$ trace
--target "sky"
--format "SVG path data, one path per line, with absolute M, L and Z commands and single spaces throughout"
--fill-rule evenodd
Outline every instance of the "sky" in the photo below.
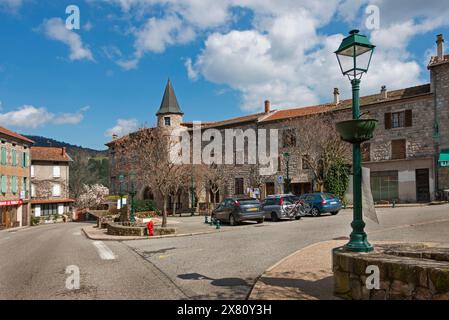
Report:
M 378 93 L 383 84 L 392 90 L 429 82 L 429 74 L 426 67 L 431 55 L 436 53 L 436 35 L 442 33 L 449 37 L 449 4 L 439 0 L 319 0 L 70 0 L 0 0 L 0 125 L 24 134 L 40 135 L 74 144 L 102 150 L 113 134 L 124 135 L 141 127 L 154 125 L 167 79 L 171 80 L 186 121 L 215 121 L 261 111 L 267 98 L 278 109 L 307 106 L 332 101 L 333 88 L 338 87 L 344 99 L 350 97 L 350 83 L 341 74 L 334 52 L 351 29 L 358 28 L 377 46 L 369 72 L 362 80 L 362 94 Z M 79 9 L 79 29 L 76 24 L 77 11 L 73 7 Z

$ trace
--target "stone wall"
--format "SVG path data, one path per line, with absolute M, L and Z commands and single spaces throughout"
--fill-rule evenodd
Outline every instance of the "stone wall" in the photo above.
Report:
M 107 225 L 107 234 L 111 235 L 120 236 L 135 236 L 142 237 L 147 236 L 147 226 L 142 226 L 136 225 L 138 226 L 125 225 L 109 222 Z M 177 230 L 174 228 L 164 227 L 166 228 L 159 227 L 155 227 L 153 232 L 155 237 L 156 236 L 175 234 Z
M 333 249 L 334 292 L 336 296 L 346 299 L 367 300 L 449 300 L 449 248 L 432 248 L 421 245 L 407 245 L 378 245 L 373 253 L 368 254 L 347 252 L 342 248 Z M 368 289 L 367 282 L 371 283 L 372 272 L 367 272 L 367 266 L 377 266 L 379 270 L 379 287 L 374 289 Z

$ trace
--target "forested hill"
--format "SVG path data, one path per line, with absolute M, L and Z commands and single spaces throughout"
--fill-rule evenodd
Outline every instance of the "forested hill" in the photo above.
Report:
M 76 199 L 82 190 L 84 184 L 92 185 L 93 184 L 101 184 L 105 186 L 109 186 L 109 163 L 107 150 L 96 150 L 59 141 L 46 137 L 38 136 L 24 135 L 35 142 L 34 146 L 47 147 L 66 147 L 68 155 L 74 160 L 70 164 L 70 192 L 72 197 Z

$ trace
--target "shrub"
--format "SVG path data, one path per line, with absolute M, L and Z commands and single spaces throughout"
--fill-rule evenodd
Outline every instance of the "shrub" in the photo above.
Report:
M 348 188 L 349 183 L 350 167 L 345 161 L 339 161 L 332 165 L 332 166 L 329 170 L 328 174 L 325 180 L 325 188 L 327 192 L 337 195 L 340 199 L 344 200 L 345 194 Z
M 144 212 L 155 211 L 156 209 L 153 201 L 151 200 L 135 200 L 134 204 L 135 206 L 135 212 Z

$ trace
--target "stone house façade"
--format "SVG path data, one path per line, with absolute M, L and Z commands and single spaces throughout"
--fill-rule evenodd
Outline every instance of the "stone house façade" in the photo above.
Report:
M 361 98 L 362 113 L 369 113 L 369 117 L 377 119 L 379 123 L 372 140 L 363 146 L 363 166 L 371 169 L 371 183 L 375 201 L 427 202 L 443 195 L 444 190 L 449 190 L 449 161 L 444 162 L 445 156 L 449 157 L 449 55 L 444 55 L 442 36 L 438 36 L 438 55 L 432 58 L 428 66 L 431 83 L 389 92 L 384 86 L 379 93 Z M 334 92 L 334 102 L 323 105 L 285 110 L 272 110 L 269 102 L 265 102 L 265 112 L 217 122 L 203 124 L 203 128 L 221 130 L 230 129 L 279 129 L 279 155 L 276 174 L 258 179 L 254 179 L 255 166 L 247 164 L 235 165 L 222 165 L 222 173 L 229 178 L 218 194 L 220 200 L 227 195 L 246 192 L 248 188 L 260 186 L 262 198 L 274 193 L 282 192 L 282 185 L 278 180 L 279 175 L 285 177 L 287 160 L 283 155 L 285 151 L 289 153 L 288 165 L 294 193 L 300 194 L 314 191 L 316 186 L 312 174 L 303 161 L 304 155 L 296 144 L 284 144 L 285 131 L 296 133 L 294 128 L 289 127 L 291 118 L 306 122 L 309 115 L 334 114 L 347 119 L 351 118 L 351 100 L 340 100 L 338 88 Z M 193 124 L 181 121 L 183 114 L 176 99 L 171 83 L 168 83 L 158 115 L 158 126 L 182 126 L 191 130 Z M 111 160 L 111 192 L 117 193 L 118 173 L 126 170 L 122 161 L 116 158 L 113 141 L 108 143 Z M 191 198 L 188 186 L 178 200 L 180 209 L 191 207 Z M 142 198 L 154 198 L 153 192 L 144 186 L 140 186 L 138 196 Z M 198 201 L 205 202 L 211 199 L 212 195 L 206 193 Z

